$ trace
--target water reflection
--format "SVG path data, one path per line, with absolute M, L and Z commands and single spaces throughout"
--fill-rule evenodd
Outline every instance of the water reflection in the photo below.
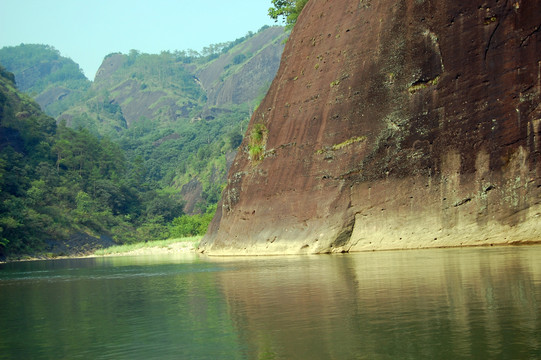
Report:
M 155 358 L 208 359 L 382 359 L 541 358 L 541 246 L 524 247 L 378 252 L 343 255 L 246 258 L 209 258 L 196 255 L 104 258 L 9 264 L 0 264 L 0 358 L 46 358 L 139 359 Z
M 476 249 L 454 249 L 367 253 L 341 256 L 244 260 L 237 260 L 237 270 L 218 273 L 232 320 L 244 343 L 249 344 L 250 358 L 348 359 L 367 358 L 371 359 L 422 358 L 541 358 L 541 321 L 539 312 L 541 297 L 541 247 L 524 248 Z M 258 271 L 244 271 L 254 266 L 254 261 L 258 262 Z
M 168 256 L 160 259 L 148 257 L 91 259 L 7 264 L 0 268 L 0 308 L 2 312 L 2 324 L 0 328 L 0 358 L 29 359 L 49 358 L 118 359 L 180 358 L 217 359 L 222 356 L 233 359 L 241 357 L 234 330 L 229 320 L 226 307 L 214 274 L 222 269 L 216 264 Z

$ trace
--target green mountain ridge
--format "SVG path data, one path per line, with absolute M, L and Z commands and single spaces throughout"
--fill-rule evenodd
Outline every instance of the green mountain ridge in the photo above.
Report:
M 266 27 L 229 43 L 210 46 L 203 55 L 192 52 L 163 52 L 159 54 L 143 54 L 133 49 L 129 54 L 114 53 L 106 56 L 94 80 L 89 82 L 74 61 L 63 57 L 53 47 L 44 45 L 25 45 L 0 49 L 0 73 L 0 256 L 37 253 L 65 254 L 82 253 L 113 244 L 203 233 L 215 210 L 230 166 L 234 158 L 252 112 L 264 95 L 278 68 L 286 34 L 281 27 Z M 17 89 L 22 84 L 26 94 Z
M 91 83 L 85 76 L 79 66 L 71 59 L 61 56 L 59 51 L 48 45 L 32 45 L 22 44 L 15 47 L 5 47 L 0 50 L 0 63 L 9 71 L 14 73 L 18 89 L 31 95 L 46 113 L 54 117 L 65 110 L 80 98 L 81 94 L 88 90 Z
M 81 71 L 65 82 L 50 81 L 47 87 L 27 86 L 27 90 L 48 114 L 72 128 L 85 128 L 99 136 L 108 136 L 122 147 L 130 163 L 141 160 L 145 169 L 145 179 L 152 187 L 165 189 L 172 194 L 181 194 L 187 213 L 205 212 L 207 207 L 217 202 L 227 171 L 254 108 L 266 92 L 278 68 L 284 40 L 287 36 L 282 27 L 264 27 L 259 31 L 228 43 L 213 45 L 204 51 L 204 56 L 191 51 L 163 52 L 159 54 L 146 54 L 133 50 L 128 54 L 113 53 L 106 56 L 93 81 L 78 81 L 76 86 L 70 86 L 71 82 L 83 76 Z M 37 46 L 39 53 L 49 50 L 52 54 L 35 56 L 33 64 L 27 61 L 26 68 L 45 63 L 51 58 L 57 61 L 58 52 L 51 47 Z M 13 53 L 24 50 L 28 53 L 30 45 L 20 46 L 23 48 L 0 49 L 0 64 L 7 58 L 20 58 Z M 6 69 L 14 71 L 16 80 L 20 77 L 19 67 L 10 67 L 14 61 L 10 60 Z

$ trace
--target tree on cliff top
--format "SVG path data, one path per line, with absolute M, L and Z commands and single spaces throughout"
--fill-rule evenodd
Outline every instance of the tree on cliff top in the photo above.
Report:
M 309 0 L 272 0 L 273 7 L 269 8 L 268 15 L 277 22 L 279 17 L 283 17 L 286 25 L 286 30 L 290 30 L 294 26 L 301 11 L 308 1 Z

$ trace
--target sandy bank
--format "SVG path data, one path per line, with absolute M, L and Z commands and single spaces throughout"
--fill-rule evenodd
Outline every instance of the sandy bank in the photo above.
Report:
M 23 256 L 16 258 L 9 258 L 0 260 L 1 263 L 20 261 L 52 260 L 61 259 L 88 258 L 119 256 L 133 256 L 156 255 L 191 253 L 195 253 L 197 249 L 196 246 L 199 242 L 187 241 L 178 241 L 180 242 L 170 243 L 166 245 L 158 246 L 160 245 L 143 247 L 127 251 L 118 250 L 120 251 L 106 254 L 96 254 L 92 253 L 86 254 L 76 254 L 65 256 L 55 256 L 53 257 L 45 255 Z
M 194 246 L 198 243 L 184 241 L 182 242 L 172 243 L 166 246 L 143 247 L 138 249 L 130 250 L 132 251 L 114 253 L 102 255 L 98 255 L 92 254 L 85 257 L 118 256 L 127 256 L 150 255 L 175 254 L 181 253 L 185 253 L 196 252 L 196 247 Z

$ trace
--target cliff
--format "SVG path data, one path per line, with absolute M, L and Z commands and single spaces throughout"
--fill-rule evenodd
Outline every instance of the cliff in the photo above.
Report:
M 217 213 L 199 249 L 211 255 L 316 253 L 540 242 L 541 238 L 541 171 L 540 154 L 541 94 L 541 3 L 533 0 L 456 2 L 448 0 L 345 0 L 339 3 L 327 0 L 310 0 L 303 10 L 284 50 L 279 71 L 262 103 L 253 115 L 241 148 L 232 166 Z

